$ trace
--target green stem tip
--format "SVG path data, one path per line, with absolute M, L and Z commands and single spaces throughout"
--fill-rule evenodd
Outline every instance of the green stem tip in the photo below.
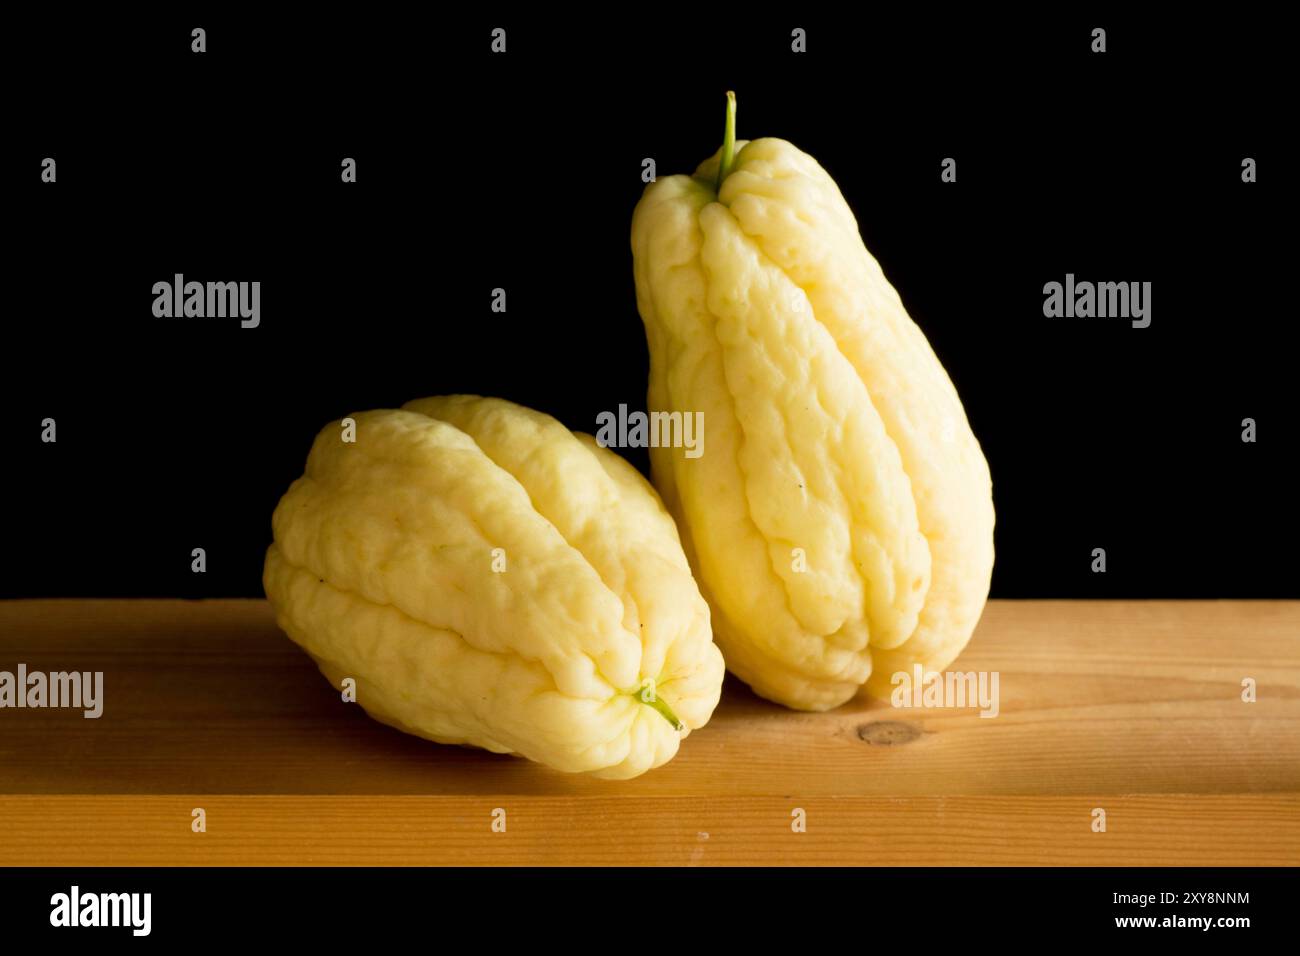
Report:
M 653 680 L 648 678 L 635 693 L 639 701 L 655 710 L 679 732 L 685 730 L 685 726 L 663 699 L 658 696 Z
M 731 170 L 734 158 L 736 110 L 736 98 L 733 90 L 726 93 L 727 100 L 724 139 L 720 159 L 716 187 L 716 191 L 720 191 L 723 182 Z
M 656 697 L 653 701 L 647 703 L 647 705 L 654 709 L 670 723 L 676 731 L 681 731 L 685 729 L 685 726 L 674 713 L 668 705 L 660 698 Z

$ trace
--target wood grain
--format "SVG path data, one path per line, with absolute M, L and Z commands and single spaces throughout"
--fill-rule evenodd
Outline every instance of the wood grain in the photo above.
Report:
M 797 714 L 760 700 L 730 679 L 714 721 L 688 738 L 675 761 L 632 782 L 605 782 L 560 774 L 520 759 L 425 743 L 380 726 L 338 698 L 305 656 L 276 629 L 269 608 L 261 601 L 0 601 L 0 669 L 105 671 L 105 712 L 98 721 L 58 710 L 0 709 L 0 865 L 161 863 L 630 864 L 1300 864 L 1300 602 L 991 602 L 975 638 L 954 669 L 999 672 L 1000 713 L 992 720 L 966 710 L 912 710 L 861 698 L 830 714 Z M 190 809 L 208 811 L 208 833 L 190 832 Z M 1258 702 L 1241 701 L 1241 681 L 1248 676 L 1258 684 Z M 495 807 L 507 810 L 507 833 L 490 832 Z M 807 811 L 807 833 L 791 832 L 791 810 Z M 1093 833 L 1092 808 L 1107 810 L 1107 833 Z
M 23 865 L 113 866 L 132 865 L 649 865 L 962 866 L 1293 865 L 1300 859 L 1300 798 L 1293 795 L 1184 795 L 1096 797 L 825 797 L 799 802 L 806 813 L 807 832 L 794 833 L 790 825 L 793 800 L 769 797 L 536 797 L 224 796 L 25 796 L 0 799 L 1 862 Z M 194 806 L 205 809 L 208 831 L 197 835 L 189 827 Z M 1091 810 L 1099 806 L 1107 810 L 1107 832 L 1091 831 Z M 505 809 L 506 832 L 490 830 L 494 809 Z

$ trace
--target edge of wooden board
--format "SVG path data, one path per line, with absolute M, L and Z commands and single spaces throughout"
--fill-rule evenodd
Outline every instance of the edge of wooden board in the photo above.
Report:
M 606 866 L 1127 866 L 1300 866 L 1300 793 L 1199 795 L 824 797 L 796 802 L 784 797 L 507 797 L 160 795 L 0 796 L 0 866 Z M 207 832 L 192 831 L 194 808 L 204 809 Z M 1094 831 L 1095 809 L 1106 811 L 1106 832 Z M 797 809 L 802 810 L 807 829 L 796 832 Z

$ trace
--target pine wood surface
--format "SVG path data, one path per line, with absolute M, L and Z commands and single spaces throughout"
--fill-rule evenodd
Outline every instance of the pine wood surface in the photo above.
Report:
M 561 774 L 517 758 L 428 743 L 383 727 L 340 699 L 304 654 L 279 632 L 264 601 L 37 600 L 0 602 L 0 669 L 104 671 L 104 716 L 94 721 L 68 710 L 0 708 L 0 865 L 305 864 L 474 864 L 1300 865 L 1300 602 L 1145 602 L 993 601 L 955 670 L 999 672 L 1000 713 L 983 719 L 977 709 L 913 710 L 862 697 L 829 714 L 799 714 L 763 701 L 730 678 L 711 724 L 687 738 L 674 761 L 633 781 L 609 782 Z M 207 832 L 191 832 L 191 810 L 206 810 Z M 1256 680 L 1258 701 L 1242 702 L 1242 679 Z M 1093 832 L 1093 809 L 1106 810 L 1106 833 Z M 806 832 L 791 829 L 795 808 L 805 811 Z M 505 833 L 491 829 L 495 809 L 505 811 Z

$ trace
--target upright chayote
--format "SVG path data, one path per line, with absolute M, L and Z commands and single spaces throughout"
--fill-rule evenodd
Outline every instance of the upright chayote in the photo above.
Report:
M 825 710 L 849 700 L 864 683 L 877 696 L 889 695 L 892 675 L 919 664 L 928 671 L 945 668 L 965 646 L 985 604 L 993 561 L 993 511 L 989 469 L 949 377 L 859 236 L 857 223 L 835 183 L 813 158 L 779 138 L 734 142 L 734 98 L 723 148 L 691 175 L 664 176 L 646 188 L 632 219 L 635 288 L 652 358 L 648 402 L 651 411 L 704 412 L 705 454 L 695 459 L 672 447 L 651 448 L 654 482 L 676 519 L 696 577 L 712 609 L 714 632 L 729 668 L 765 697 L 802 709 Z

